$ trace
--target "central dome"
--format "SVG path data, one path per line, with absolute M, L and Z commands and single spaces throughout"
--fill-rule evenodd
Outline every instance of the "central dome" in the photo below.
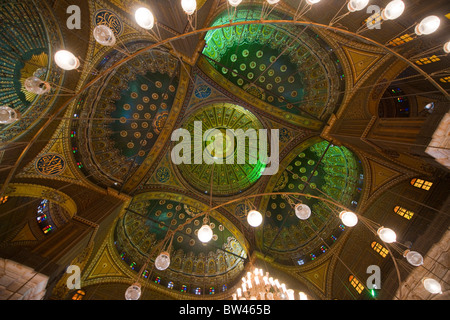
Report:
M 259 129 L 263 129 L 262 123 L 249 111 L 239 106 L 229 103 L 214 103 L 197 110 L 187 117 L 181 128 L 188 130 L 192 138 L 190 142 L 191 154 L 182 156 L 191 158 L 178 165 L 178 169 L 185 180 L 197 190 L 203 193 L 210 193 L 212 188 L 213 196 L 226 196 L 238 194 L 253 185 L 260 177 L 266 166 L 257 156 L 258 152 Z M 195 132 L 201 132 L 201 144 L 195 143 Z M 243 136 L 250 132 L 256 133 L 253 137 L 249 135 Z M 245 141 L 243 148 L 239 141 Z M 256 149 L 251 148 L 253 142 Z M 255 152 L 256 151 L 256 159 L 254 158 Z

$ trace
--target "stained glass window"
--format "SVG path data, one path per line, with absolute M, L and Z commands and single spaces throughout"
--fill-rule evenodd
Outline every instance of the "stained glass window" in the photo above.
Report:
M 394 208 L 394 212 L 403 217 L 406 219 L 410 220 L 413 216 L 414 214 L 415 213 L 411 211 L 399 206 L 397 206 Z
M 418 188 L 429 191 L 433 184 L 432 182 L 421 179 L 412 179 L 410 184 L 417 188 Z
M 73 295 L 72 300 L 82 300 L 84 298 L 85 294 L 85 292 L 81 290 L 79 290 Z
M 374 251 L 378 252 L 383 258 L 387 256 L 389 252 L 387 249 L 380 244 L 374 241 L 373 243 L 372 241 L 371 247 L 372 247 Z
M 174 283 L 171 281 L 170 281 L 167 286 L 167 288 L 172 289 L 173 289 Z
M 350 275 L 349 280 L 350 283 L 355 289 L 360 295 L 364 289 L 364 287 L 357 278 L 352 275 Z
M 1 197 L 0 198 L 0 204 L 3 204 L 7 202 L 9 198 L 9 196 L 3 196 Z

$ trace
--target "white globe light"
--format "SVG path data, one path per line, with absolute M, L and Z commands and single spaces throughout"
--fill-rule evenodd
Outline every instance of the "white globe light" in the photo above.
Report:
M 125 295 L 126 300 L 139 300 L 139 299 L 141 295 L 141 285 L 138 283 L 134 283 L 126 290 Z
M 100 44 L 106 46 L 114 46 L 116 42 L 116 39 L 113 31 L 108 27 L 104 25 L 99 25 L 94 28 L 93 34 L 96 41 Z
M 21 116 L 19 112 L 15 110 L 8 106 L 0 106 L 0 124 L 10 124 L 15 122 L 19 120 Z
M 442 289 L 440 283 L 437 281 L 433 279 L 429 278 L 425 278 L 424 280 L 423 278 L 423 284 L 424 286 L 427 291 L 433 294 L 437 294 L 442 293 Z
M 348 10 L 351 12 L 359 11 L 363 9 L 368 5 L 369 1 L 370 0 L 350 0 L 348 4 Z
M 402 15 L 405 9 L 405 5 L 403 1 L 401 0 L 395 0 L 390 2 L 382 12 L 382 18 L 385 20 L 392 20 L 396 19 Z
M 243 0 L 228 0 L 228 2 L 231 6 L 235 7 L 239 5 L 242 1 Z
M 305 220 L 309 218 L 311 214 L 311 210 L 310 207 L 304 204 L 297 204 L 295 207 L 295 213 L 298 218 L 302 220 Z
M 153 28 L 155 20 L 153 15 L 151 11 L 146 8 L 142 7 L 138 9 L 137 9 L 135 13 L 135 19 L 138 25 L 143 28 L 149 30 Z
M 210 226 L 206 224 L 199 229 L 198 233 L 198 237 L 200 241 L 204 243 L 208 242 L 212 239 L 213 235 L 213 232 Z
M 423 264 L 423 258 L 421 254 L 417 252 L 413 251 L 407 250 L 404 255 L 409 263 L 414 266 L 419 266 Z
M 182 7 L 186 14 L 191 15 L 194 13 L 197 7 L 197 5 L 196 0 L 181 0 L 181 3 Z
M 50 84 L 41 80 L 37 77 L 33 76 L 28 78 L 24 81 L 24 86 L 27 91 L 38 95 L 41 95 L 48 92 L 51 88 Z
M 425 18 L 416 26 L 415 31 L 417 35 L 428 35 L 435 32 L 439 27 L 440 25 L 440 18 L 436 16 L 430 16 Z
M 378 235 L 381 239 L 383 241 L 386 243 L 392 243 L 396 241 L 396 233 L 391 229 L 383 227 L 382 227 L 378 229 L 377 233 Z
M 55 61 L 55 62 L 61 69 L 68 70 L 72 70 L 76 69 L 80 66 L 80 62 L 78 58 L 77 58 L 70 52 L 66 50 L 61 50 L 57 52 L 56 52 L 54 57 Z
M 267 2 L 271 5 L 278 3 L 280 0 L 267 0 Z
M 261 213 L 255 210 L 253 210 L 248 213 L 247 218 L 248 223 L 253 227 L 257 227 L 261 225 L 263 219 Z
M 306 0 L 306 2 L 308 5 L 312 5 L 317 3 L 321 1 L 322 0 Z
M 159 270 L 165 270 L 169 267 L 170 263 L 170 254 L 167 252 L 162 252 L 155 260 L 155 267 Z
M 339 216 L 339 217 L 342 221 L 344 225 L 349 227 L 353 227 L 358 223 L 358 219 L 357 215 L 352 212 L 346 211 L 342 211 Z
M 445 44 L 443 48 L 444 52 L 446 53 L 450 53 L 450 41 L 446 43 Z

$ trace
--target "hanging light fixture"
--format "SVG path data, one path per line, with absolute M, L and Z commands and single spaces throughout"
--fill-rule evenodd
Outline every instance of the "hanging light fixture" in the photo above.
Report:
M 194 13 L 197 7 L 197 5 L 196 0 L 181 0 L 181 5 L 186 14 L 191 15 Z
M 427 291 L 433 294 L 442 294 L 442 289 L 440 283 L 434 279 L 430 278 L 424 278 L 422 281 L 424 286 Z
M 198 237 L 201 242 L 205 243 L 209 242 L 212 238 L 213 236 L 213 232 L 211 228 L 208 224 L 204 224 L 198 231 Z
M 322 0 L 306 0 L 306 2 L 308 5 L 312 5 L 320 2 Z
M 146 8 L 142 7 L 138 9 L 137 9 L 135 13 L 135 19 L 137 24 L 141 27 L 148 30 L 152 29 L 154 25 L 155 20 L 153 15 L 151 11 Z
M 357 215 L 352 212 L 348 211 L 342 211 L 339 215 L 339 217 L 342 221 L 344 225 L 349 227 L 353 227 L 358 223 L 358 219 Z
M 433 33 L 439 28 L 440 24 L 440 18 L 436 16 L 432 15 L 434 16 L 429 16 L 425 18 L 417 25 L 415 29 L 415 33 L 420 36 L 421 35 L 428 35 Z
M 8 106 L 0 106 L 0 124 L 10 124 L 15 122 L 19 120 L 21 116 L 19 112 Z
M 116 43 L 116 38 L 113 31 L 108 27 L 104 25 L 99 25 L 94 28 L 93 35 L 96 41 L 100 44 L 104 46 L 114 46 Z
M 414 266 L 419 266 L 423 264 L 423 258 L 421 254 L 415 251 L 407 250 L 406 250 L 403 255 L 410 264 Z
M 165 252 L 161 252 L 155 260 L 155 266 L 157 269 L 162 271 L 167 269 L 169 267 L 170 263 L 170 255 L 168 252 L 164 251 Z
M 261 225 L 263 219 L 261 214 L 260 212 L 255 210 L 252 210 L 248 212 L 247 216 L 247 220 L 250 226 L 251 225 L 253 227 L 257 227 Z
M 228 0 L 229 5 L 233 7 L 237 7 L 242 1 L 243 0 Z
M 55 62 L 61 69 L 66 70 L 68 71 L 77 69 L 80 65 L 80 62 L 78 58 L 70 52 L 66 50 L 61 50 L 57 52 L 56 52 L 54 57 L 55 61 Z
M 310 207 L 304 204 L 297 204 L 294 209 L 295 213 L 298 218 L 302 220 L 306 220 L 310 217 L 311 213 L 311 211 Z
M 294 290 L 286 288 L 285 283 L 280 283 L 278 279 L 273 279 L 268 272 L 264 273 L 262 269 L 255 268 L 252 272 L 247 272 L 246 276 L 242 278 L 241 287 L 236 289 L 236 293 L 232 294 L 233 300 L 295 300 L 295 294 Z M 302 292 L 300 292 L 300 297 L 302 297 Z
M 405 9 L 405 5 L 403 1 L 401 0 L 395 0 L 390 2 L 382 12 L 382 18 L 385 20 L 392 20 L 396 19 L 402 15 Z
M 359 11 L 363 9 L 368 5 L 369 1 L 370 0 L 350 0 L 347 6 L 349 11 L 352 12 Z
M 138 283 L 134 283 L 126 290 L 125 295 L 126 300 L 139 300 L 139 299 L 141 295 L 141 285 Z
M 27 91 L 35 94 L 40 95 L 47 93 L 51 88 L 50 84 L 47 82 L 43 81 L 39 78 L 35 76 L 31 76 L 24 81 L 24 86 Z
M 396 233 L 391 229 L 383 227 L 380 227 L 377 231 L 377 233 L 381 240 L 385 242 L 386 243 L 392 243 L 396 241 Z
M 443 48 L 444 52 L 448 54 L 449 52 L 450 54 L 450 41 L 446 43 L 445 43 Z

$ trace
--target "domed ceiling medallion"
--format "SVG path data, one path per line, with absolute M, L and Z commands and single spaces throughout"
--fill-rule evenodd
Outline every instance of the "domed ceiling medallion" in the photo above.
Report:
M 87 175 L 109 185 L 121 184 L 133 174 L 149 153 L 164 127 L 174 101 L 179 80 L 178 67 L 178 61 L 169 54 L 154 50 L 134 59 L 122 66 L 99 87 L 91 90 L 85 100 L 89 101 L 91 97 L 95 103 L 91 105 L 85 105 L 78 116 L 88 120 L 79 121 L 75 120 L 72 127 L 76 134 L 76 138 L 73 142 L 78 151 L 75 155 L 77 162 L 82 163 Z
M 338 59 L 326 43 L 315 33 L 303 27 L 291 25 L 287 26 L 264 24 L 248 24 L 222 28 L 210 31 L 205 36 L 206 43 L 203 54 L 220 75 L 236 86 L 265 102 L 291 114 L 322 120 L 328 116 L 337 107 L 344 84 L 338 75 L 342 74 L 342 68 Z M 259 20 L 261 13 L 257 8 L 248 9 L 244 8 L 238 8 L 234 22 L 243 21 Z M 216 18 L 212 25 L 228 24 L 229 16 L 225 13 Z M 279 19 L 275 12 L 268 19 Z
M 153 249 L 163 242 L 169 230 L 182 229 L 176 231 L 169 254 L 171 262 L 169 268 L 162 272 L 154 270 L 152 277 L 160 276 L 163 282 L 175 281 L 178 288 L 182 285 L 194 284 L 202 281 L 203 277 L 208 276 L 211 283 L 215 283 L 217 287 L 221 286 L 239 275 L 243 268 L 244 261 L 247 257 L 246 245 L 242 243 L 243 239 L 238 229 L 222 216 L 214 212 L 210 214 L 210 225 L 213 231 L 213 239 L 206 244 L 200 242 L 197 236 L 197 232 L 203 225 L 203 216 L 195 218 L 198 214 L 208 210 L 208 206 L 183 196 L 169 193 L 144 193 L 138 195 L 133 199 L 124 215 L 120 218 L 115 228 L 114 243 L 118 254 L 130 270 L 138 271 L 144 266 L 149 254 L 153 253 L 151 261 L 144 272 L 151 270 L 155 259 L 160 252 L 153 252 Z
M 340 209 L 330 203 L 308 196 L 309 195 L 325 198 L 354 210 L 357 206 L 362 190 L 363 182 L 363 173 L 361 164 L 357 157 L 345 147 L 332 146 L 329 142 L 313 138 L 295 148 L 290 154 L 279 166 L 287 169 L 273 177 L 267 186 L 274 192 L 303 193 L 307 196 L 292 196 L 297 200 L 289 199 L 283 195 L 273 195 L 264 199 L 261 204 L 262 212 L 265 216 L 263 229 L 257 231 L 258 244 L 262 251 L 276 258 L 279 262 L 287 264 L 303 264 L 313 261 L 329 249 L 345 229 L 338 217 Z M 290 202 L 294 205 L 298 203 L 306 204 L 311 210 L 311 216 L 306 220 L 300 220 L 295 214 Z
M 226 196 L 238 194 L 249 188 L 261 177 L 266 165 L 258 159 L 249 161 L 249 153 L 250 143 L 246 140 L 244 153 L 238 152 L 238 136 L 227 134 L 227 129 L 234 130 L 237 134 L 240 128 L 244 133 L 253 128 L 258 135 L 258 129 L 263 129 L 262 123 L 249 111 L 240 106 L 229 103 L 215 103 L 201 108 L 189 115 L 183 123 L 182 128 L 188 130 L 191 135 L 191 153 L 185 161 L 177 166 L 178 170 L 186 181 L 199 192 L 207 194 L 211 193 L 211 180 L 213 196 Z M 223 136 L 223 141 L 211 141 L 214 137 L 207 134 L 209 129 L 218 129 Z M 202 144 L 196 144 L 194 138 L 197 126 L 201 126 L 202 138 Z M 214 159 L 220 159 L 222 163 L 215 163 L 209 164 L 204 160 L 205 154 Z

